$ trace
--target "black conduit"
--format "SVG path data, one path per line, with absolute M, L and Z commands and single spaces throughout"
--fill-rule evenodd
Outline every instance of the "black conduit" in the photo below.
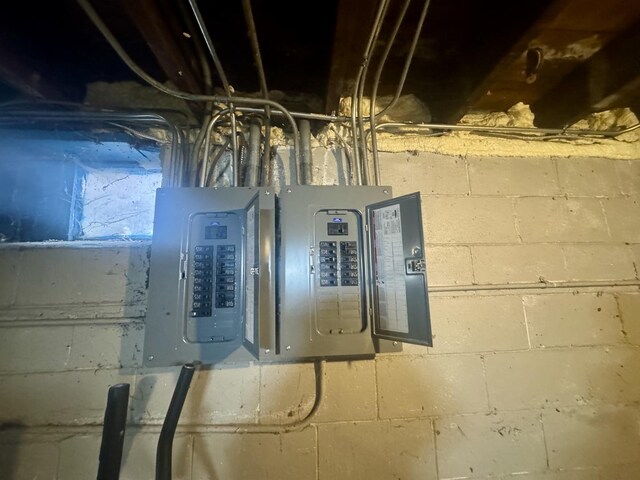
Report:
M 156 465 L 156 480 L 171 480 L 172 476 L 172 449 L 175 432 L 185 401 L 195 369 L 194 364 L 187 364 L 182 367 L 161 431 L 157 446 Z
M 99 464 L 97 478 L 99 480 L 118 480 L 120 472 L 123 448 L 126 421 L 127 417 L 130 385 L 125 383 L 112 386 L 108 389 L 107 403 L 105 411 L 101 445 L 99 456 Z

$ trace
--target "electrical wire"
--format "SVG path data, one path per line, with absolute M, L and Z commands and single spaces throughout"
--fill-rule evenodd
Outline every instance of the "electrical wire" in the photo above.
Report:
M 374 89 L 372 94 L 370 112 L 371 137 L 372 145 L 372 154 L 374 165 L 375 184 L 380 185 L 380 166 L 377 147 L 377 141 L 375 125 L 376 118 L 381 116 L 396 104 L 403 90 L 406 79 L 415 51 L 430 4 L 430 0 L 425 0 L 424 4 L 405 63 L 395 94 L 390 103 L 378 114 L 375 113 L 375 98 L 380 78 L 379 76 L 374 84 Z M 380 68 L 380 74 L 385 62 L 391 46 L 390 43 L 395 40 L 395 32 L 392 39 L 389 43 L 387 52 L 381 61 Z M 365 134 L 365 156 L 367 150 L 366 146 L 367 144 Z M 397 28 L 403 19 L 400 18 Z
M 299 132 L 295 121 L 290 112 L 284 106 L 277 102 L 270 100 L 237 96 L 233 96 L 206 95 L 183 92 L 166 86 L 149 75 L 134 62 L 121 45 L 87 0 L 77 0 L 78 3 L 89 18 L 122 60 L 133 72 L 150 85 L 166 94 L 189 101 L 206 102 L 215 102 L 229 104 L 253 105 L 266 106 L 281 111 L 291 126 L 293 138 L 296 173 L 299 181 L 300 140 Z
M 264 99 L 269 99 L 269 93 L 258 39 L 256 27 L 251 5 L 251 0 L 243 0 L 242 3 L 244 15 L 248 30 L 248 35 L 252 49 L 258 74 L 261 92 Z M 264 110 L 266 118 L 264 122 L 265 133 L 263 154 L 262 159 L 262 166 L 266 165 L 270 156 L 271 118 L 271 110 L 269 106 L 265 106 Z
M 365 68 L 369 63 L 369 58 L 374 46 L 374 41 L 377 36 L 389 3 L 389 0 L 380 0 L 376 14 L 367 43 L 356 79 L 351 98 L 351 139 L 353 143 L 353 162 L 355 169 L 356 185 L 362 184 L 363 179 L 360 170 L 360 159 L 357 116 L 361 113 L 359 99 L 360 86 Z
M 374 181 L 375 185 L 380 185 L 380 178 L 379 163 L 377 160 L 378 153 L 377 148 L 377 141 L 375 133 L 375 123 L 376 99 L 382 73 L 387 59 L 395 40 L 400 27 L 403 21 L 411 1 L 412 0 L 405 0 L 384 50 L 374 77 L 372 91 L 370 99 L 370 122 L 372 134 L 371 136 L 372 146 L 372 155 L 374 159 Z M 364 158 L 364 163 L 368 165 L 368 158 L 366 145 L 367 143 L 365 139 Z
M 360 149 L 366 148 L 366 145 L 362 144 L 360 138 L 360 133 L 364 134 L 362 106 L 364 87 L 366 80 L 366 75 L 372 54 L 389 4 L 389 0 L 380 0 L 378 8 L 359 69 L 357 75 L 351 102 L 351 120 L 354 162 L 358 179 L 358 184 L 368 184 L 368 166 L 362 164 L 362 172 L 361 165 Z
M 376 118 L 380 118 L 389 110 L 395 106 L 401 95 L 417 45 L 430 4 L 430 0 L 426 0 L 422 10 L 410 48 L 406 58 L 405 62 L 395 94 L 390 103 L 383 108 L 376 116 Z

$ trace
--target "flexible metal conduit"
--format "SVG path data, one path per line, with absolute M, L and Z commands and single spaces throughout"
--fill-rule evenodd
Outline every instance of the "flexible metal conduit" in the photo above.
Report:
M 299 160 L 300 154 L 300 145 L 299 132 L 295 120 L 287 109 L 279 103 L 274 101 L 264 99 L 234 96 L 224 96 L 195 94 L 184 92 L 170 88 L 159 82 L 150 76 L 133 61 L 98 15 L 90 4 L 88 0 L 77 0 L 79 5 L 102 34 L 107 41 L 127 66 L 143 80 L 155 88 L 165 93 L 185 100 L 206 102 L 210 101 L 228 104 L 254 105 L 258 105 L 263 107 L 268 106 L 281 111 L 291 126 L 293 138 L 295 158 Z M 299 171 L 299 162 L 296 162 L 296 167 Z
M 299 180 L 299 184 L 308 185 L 312 183 L 312 160 L 311 137 L 310 124 L 309 120 L 304 119 L 300 121 L 299 125 L 301 140 L 301 169 L 300 167 L 301 177 Z
M 254 187 L 258 185 L 259 177 L 259 173 L 261 130 L 261 124 L 256 120 L 251 120 L 249 128 L 249 141 L 247 162 L 247 166 L 245 172 L 245 186 Z M 301 129 L 303 153 L 304 155 L 304 135 Z

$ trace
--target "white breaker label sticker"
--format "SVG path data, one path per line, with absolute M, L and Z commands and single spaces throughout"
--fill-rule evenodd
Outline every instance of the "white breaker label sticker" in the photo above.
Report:
M 252 205 L 247 214 L 247 234 L 246 238 L 247 246 L 246 251 L 245 274 L 246 281 L 245 314 L 245 339 L 254 345 L 256 342 L 254 328 L 254 314 L 255 292 L 255 283 L 258 278 L 251 273 L 255 265 L 255 205 Z
M 376 283 L 378 294 L 378 302 L 380 325 L 381 329 L 394 332 L 409 333 L 405 276 L 405 263 L 401 219 L 401 210 L 399 205 L 393 205 L 374 210 L 375 265 L 376 273 Z

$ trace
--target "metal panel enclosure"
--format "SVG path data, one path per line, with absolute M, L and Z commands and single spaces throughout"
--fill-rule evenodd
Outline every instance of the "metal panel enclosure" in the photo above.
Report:
M 429 308 L 420 197 L 419 192 L 373 204 L 367 207 L 367 215 L 372 273 L 371 285 L 373 293 L 373 332 L 376 337 L 410 343 L 432 346 L 432 338 Z
M 164 366 L 196 361 L 209 364 L 225 361 L 246 361 L 260 357 L 260 351 L 273 350 L 275 343 L 275 271 L 273 264 L 275 253 L 275 204 L 273 192 L 265 188 L 162 188 L 157 192 L 151 264 L 148 309 L 145 333 L 144 365 L 149 366 Z
M 401 346 L 385 340 L 378 341 L 372 337 L 371 318 L 371 292 L 367 287 L 370 281 L 365 209 L 368 204 L 391 198 L 391 187 L 374 187 L 290 186 L 278 196 L 278 211 L 280 242 L 278 257 L 278 356 L 284 360 L 336 357 L 371 356 L 380 351 L 401 351 Z

